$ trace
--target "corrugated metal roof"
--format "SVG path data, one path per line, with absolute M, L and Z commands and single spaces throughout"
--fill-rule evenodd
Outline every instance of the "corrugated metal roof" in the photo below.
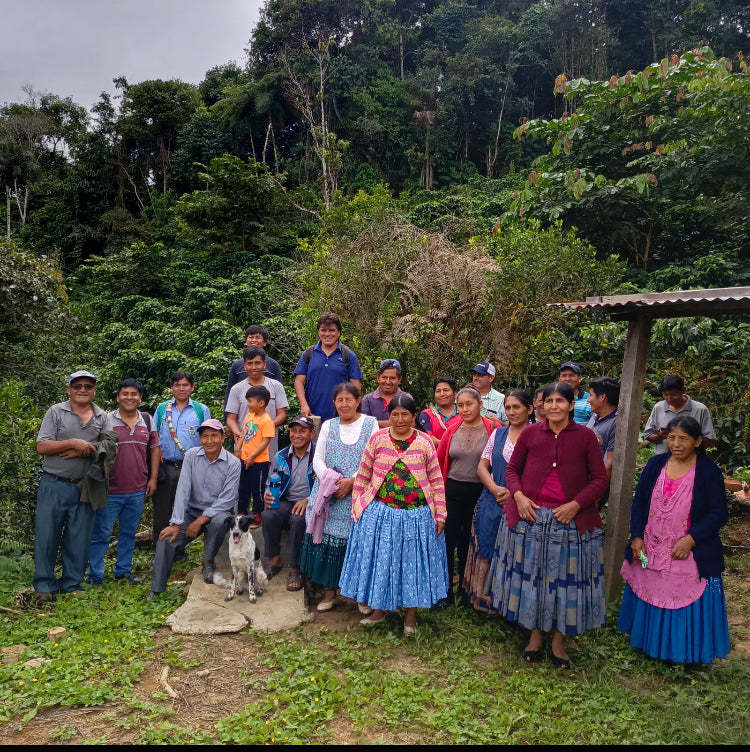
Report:
M 639 315 L 646 314 L 654 318 L 733 315 L 750 314 L 750 287 L 735 287 L 665 292 L 666 293 L 649 293 L 630 295 L 589 297 L 585 301 L 554 304 L 577 310 L 596 310 L 615 318 L 633 318 Z

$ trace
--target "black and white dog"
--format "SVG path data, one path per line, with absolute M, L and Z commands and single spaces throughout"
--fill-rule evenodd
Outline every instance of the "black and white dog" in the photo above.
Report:
M 260 553 L 249 530 L 249 526 L 252 518 L 248 515 L 228 517 L 225 521 L 225 526 L 229 532 L 229 557 L 232 569 L 232 582 L 227 581 L 218 572 L 214 576 L 214 584 L 224 587 L 228 587 L 230 591 L 224 600 L 229 601 L 237 595 L 242 595 L 246 582 L 250 602 L 255 603 L 258 595 L 262 595 L 268 584 L 267 576 L 260 561 Z

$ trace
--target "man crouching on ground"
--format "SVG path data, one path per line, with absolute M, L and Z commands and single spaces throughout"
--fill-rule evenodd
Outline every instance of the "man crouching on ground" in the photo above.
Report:
M 214 567 L 214 557 L 221 547 L 227 532 L 223 521 L 233 513 L 238 494 L 241 461 L 223 448 L 224 428 L 218 419 L 210 419 L 203 422 L 198 429 L 201 446 L 190 449 L 186 452 L 176 493 L 174 507 L 169 525 L 161 531 L 156 547 L 151 591 L 148 598 L 164 591 L 178 550 L 205 532 L 205 537 L 202 572 L 205 583 L 213 583 Z

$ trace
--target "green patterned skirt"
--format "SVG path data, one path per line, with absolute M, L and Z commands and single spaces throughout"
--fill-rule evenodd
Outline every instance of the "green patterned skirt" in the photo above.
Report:
M 314 545 L 312 534 L 306 534 L 303 543 L 300 560 L 300 569 L 311 581 L 320 585 L 329 590 L 336 590 L 339 586 L 339 582 L 347 547 L 347 540 L 324 534 L 322 543 Z

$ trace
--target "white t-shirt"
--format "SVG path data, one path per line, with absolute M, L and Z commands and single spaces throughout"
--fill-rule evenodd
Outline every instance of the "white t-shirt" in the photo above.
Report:
M 226 412 L 236 414 L 239 426 L 242 427 L 247 416 L 248 412 L 245 395 L 250 385 L 247 378 L 232 387 L 227 401 Z M 289 404 L 283 385 L 276 380 L 265 377 L 262 386 L 269 390 L 271 396 L 269 404 L 265 407 L 270 419 L 275 420 L 278 410 L 288 408 Z
M 313 463 L 313 468 L 317 477 L 321 478 L 327 466 L 325 463 L 326 448 L 330 430 L 330 419 L 322 424 L 316 447 Z M 370 417 L 360 414 L 357 420 L 349 424 L 340 424 L 339 432 L 342 443 L 346 445 L 354 445 L 358 441 L 365 422 L 365 418 Z M 377 420 L 373 420 L 373 427 L 367 439 L 372 435 L 379 430 Z

